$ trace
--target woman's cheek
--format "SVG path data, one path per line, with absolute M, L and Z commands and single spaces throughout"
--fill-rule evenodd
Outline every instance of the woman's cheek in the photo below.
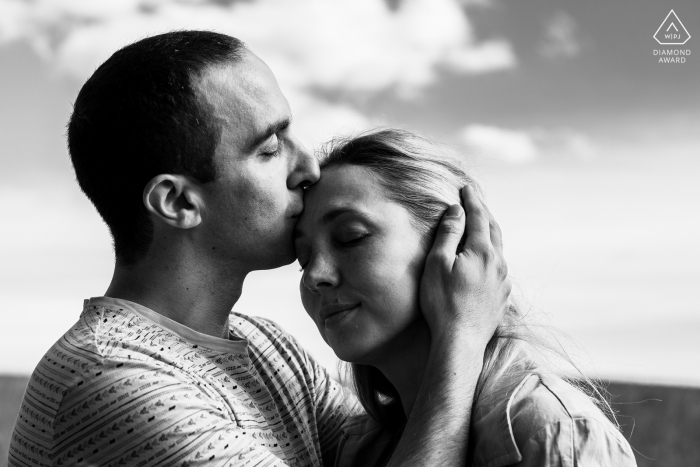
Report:
M 312 319 L 314 318 L 313 313 L 313 294 L 309 290 L 304 284 L 303 280 L 303 276 L 301 277 L 299 286 L 300 288 L 300 295 L 303 306 L 307 313 Z

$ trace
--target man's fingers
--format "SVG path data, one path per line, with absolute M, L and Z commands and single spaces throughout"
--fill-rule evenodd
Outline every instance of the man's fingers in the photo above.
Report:
M 502 238 L 502 232 L 499 226 L 487 205 L 482 203 L 483 208 L 485 209 L 488 215 L 489 219 L 489 229 L 491 242 L 494 248 L 502 254 L 503 243 Z
M 498 264 L 497 269 L 498 276 L 501 280 L 505 280 L 507 278 L 508 274 L 508 267 L 506 262 L 503 258 L 502 255 Z M 510 291 L 509 289 L 508 293 L 509 295 Z
M 487 213 L 489 218 L 489 228 L 491 244 L 496 252 L 497 259 L 496 260 L 498 277 L 502 280 L 506 279 L 508 275 L 508 267 L 503 254 L 503 250 L 502 233 L 500 227 L 487 206 L 482 203 L 483 207 Z
M 464 206 L 466 217 L 466 238 L 464 250 L 471 250 L 480 254 L 487 253 L 494 250 L 491 245 L 488 213 L 470 185 L 466 185 L 462 190 L 462 201 Z
M 465 229 L 464 220 L 464 211 L 460 205 L 453 205 L 448 208 L 443 217 L 437 231 L 436 237 L 431 250 L 430 255 L 447 261 L 451 261 L 448 266 L 451 267 L 454 261 L 459 244 Z

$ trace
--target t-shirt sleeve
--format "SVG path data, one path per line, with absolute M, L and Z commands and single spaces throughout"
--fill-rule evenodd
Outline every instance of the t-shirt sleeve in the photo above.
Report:
M 316 396 L 316 413 L 319 438 L 324 465 L 333 465 L 331 460 L 335 459 L 338 444 L 342 435 L 342 429 L 345 423 L 352 417 L 363 412 L 359 402 L 351 391 L 343 387 L 329 375 L 328 371 L 309 357 L 310 363 L 313 367 L 314 375 L 314 389 Z
M 517 466 L 522 467 L 551 467 L 600 466 L 631 467 L 636 466 L 636 461 L 629 445 L 615 428 L 596 419 L 582 418 L 559 421 L 549 424 L 541 429 L 527 441 L 520 446 L 522 460 Z
M 65 466 L 69 465 L 134 466 L 144 467 L 151 466 L 283 466 L 287 465 L 264 447 L 268 443 L 278 443 L 276 438 L 268 439 L 258 431 L 249 431 L 231 419 L 230 409 L 205 388 L 163 369 L 141 364 L 119 372 L 119 377 L 110 380 L 105 384 L 85 384 L 68 388 L 58 406 L 51 432 L 44 432 L 44 437 L 53 437 L 53 447 L 39 453 L 40 447 L 36 446 L 37 434 L 31 432 L 34 421 L 30 419 L 18 424 L 14 434 L 14 452 L 10 452 L 10 465 L 25 465 L 29 458 L 42 460 L 34 465 Z M 239 412 L 238 417 L 246 415 Z
M 308 374 L 312 375 L 312 384 L 315 397 L 316 421 L 320 446 L 324 465 L 333 465 L 339 441 L 342 435 L 342 429 L 348 419 L 364 412 L 359 402 L 353 393 L 331 377 L 327 369 L 321 365 L 292 338 L 296 346 L 302 350 Z

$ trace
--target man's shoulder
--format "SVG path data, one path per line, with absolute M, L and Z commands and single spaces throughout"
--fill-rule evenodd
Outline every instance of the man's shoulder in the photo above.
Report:
M 96 421 L 115 413 L 126 404 L 148 392 L 148 387 L 156 387 L 166 382 L 170 388 L 181 388 L 177 393 L 182 393 L 190 388 L 183 379 L 166 366 L 138 355 L 134 358 L 118 353 L 105 353 L 100 341 L 102 337 L 93 320 L 89 318 L 84 321 L 83 317 L 50 348 L 38 363 L 29 380 L 19 412 L 11 442 L 11 454 L 18 456 L 27 452 L 47 461 L 58 445 L 80 430 L 89 430 Z
M 105 465 L 103 456 L 112 454 L 126 458 L 129 453 L 150 450 L 148 446 L 131 446 L 152 439 L 164 444 L 164 437 L 178 436 L 180 430 L 194 423 L 193 427 L 199 429 L 207 423 L 224 423 L 227 406 L 204 382 L 191 377 L 185 371 L 170 364 L 153 359 L 135 359 L 111 356 L 83 366 L 80 360 L 67 358 L 60 365 L 47 357 L 40 362 L 30 379 L 10 442 L 10 459 L 17 459 L 17 465 L 30 462 L 42 465 L 56 465 L 57 460 L 62 461 L 93 457 L 100 460 L 90 465 Z M 212 415 L 206 420 L 187 415 L 195 413 Z M 171 442 L 168 450 L 178 444 Z M 160 433 L 158 438 L 152 433 Z
M 110 336 L 91 326 L 95 320 L 82 318 L 50 347 L 36 366 L 30 378 L 24 398 L 34 398 L 57 411 L 73 398 L 79 399 L 99 388 L 109 386 L 113 393 L 135 384 L 139 378 L 143 380 L 147 374 L 167 368 L 155 359 L 138 350 L 135 346 L 131 345 L 128 338 L 121 340 L 114 336 Z M 121 381 L 121 385 L 117 388 L 112 381 Z
M 97 369 L 104 367 L 105 361 L 101 348 L 105 338 L 100 328 L 100 322 L 104 319 L 96 313 L 89 313 L 84 310 L 77 322 L 66 331 L 45 353 L 35 368 L 31 378 L 35 382 L 51 392 L 58 391 L 57 385 L 64 388 L 69 387 L 93 375 Z
M 66 397 L 74 396 L 79 397 L 96 384 L 106 385 L 113 378 L 128 380 L 127 374 L 140 376 L 162 366 L 157 353 L 148 349 L 160 343 L 158 327 L 154 326 L 149 331 L 148 341 L 151 345 L 146 349 L 143 343 L 146 332 L 139 317 L 127 311 L 114 308 L 86 305 L 77 322 L 56 341 L 46 352 L 35 368 L 31 376 L 27 390 L 27 395 L 39 398 L 42 403 L 47 402 L 57 407 Z

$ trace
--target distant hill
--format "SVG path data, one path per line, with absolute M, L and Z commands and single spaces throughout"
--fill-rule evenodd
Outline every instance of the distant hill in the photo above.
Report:
M 618 420 L 625 436 L 635 450 L 638 467 L 687 467 L 700 465 L 700 388 L 689 388 L 610 382 L 607 390 L 613 395 L 612 408 L 618 412 Z M 28 378 L 17 376 L 0 376 L 0 393 L 2 397 L 0 401 L 0 467 L 6 467 L 7 461 L 9 440 Z
M 2 375 L 0 378 L 0 467 L 7 467 L 9 441 L 27 383 L 29 378 L 24 376 L 12 376 Z
M 612 406 L 615 411 L 624 434 L 635 451 L 636 459 L 639 467 L 683 467 L 700 466 L 700 388 L 680 387 L 611 382 L 607 388 L 612 396 Z

